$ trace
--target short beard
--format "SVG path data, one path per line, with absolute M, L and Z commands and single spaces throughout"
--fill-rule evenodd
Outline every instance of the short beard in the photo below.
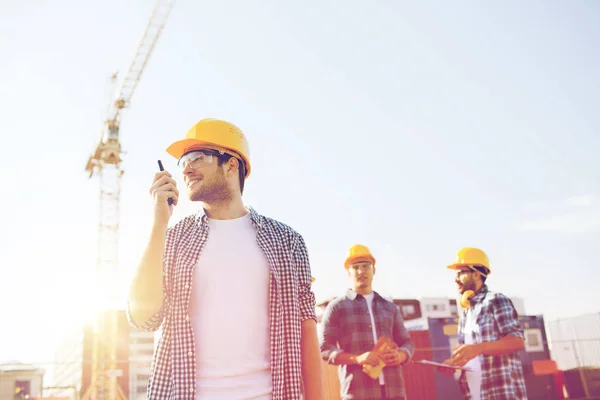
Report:
M 477 286 L 473 283 L 468 283 L 470 284 L 463 285 L 461 289 L 459 290 L 460 294 L 462 294 L 466 291 L 468 290 L 472 290 L 475 291 L 475 286 Z
M 202 182 L 202 186 L 198 191 L 190 193 L 189 200 L 202 202 L 208 204 L 223 204 L 231 201 L 233 197 L 222 172 L 221 174 L 217 174 L 214 178 L 209 181 Z

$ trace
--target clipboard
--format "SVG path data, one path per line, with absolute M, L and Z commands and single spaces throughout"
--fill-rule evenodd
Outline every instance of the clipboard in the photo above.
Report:
M 469 372 L 473 371 L 470 368 L 455 366 L 441 363 L 427 360 L 417 360 L 412 362 L 417 363 L 418 363 L 426 365 L 429 365 L 437 367 L 448 368 L 452 369 L 465 371 Z

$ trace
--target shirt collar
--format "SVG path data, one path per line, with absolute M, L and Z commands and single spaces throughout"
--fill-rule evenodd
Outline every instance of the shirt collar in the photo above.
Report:
M 354 291 L 352 289 L 348 289 L 346 293 L 346 297 L 350 298 L 349 299 L 354 301 L 358 296 L 365 297 L 363 296 L 358 294 Z M 372 293 L 374 294 L 374 298 L 381 297 L 377 292 L 373 291 Z
M 473 304 L 481 302 L 485 297 L 489 290 L 487 286 L 487 285 L 484 284 L 475 294 L 469 301 Z
M 263 224 L 263 216 L 259 215 L 251 206 L 246 208 L 249 212 L 250 218 L 255 227 L 261 228 Z M 197 223 L 199 223 L 203 226 L 208 226 L 209 220 L 204 208 L 201 208 L 195 215 L 195 219 Z

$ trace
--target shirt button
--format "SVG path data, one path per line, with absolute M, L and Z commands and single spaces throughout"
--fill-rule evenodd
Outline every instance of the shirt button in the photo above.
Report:
M 368 328 L 372 328 L 371 323 L 370 325 L 369 323 Z
M 194 386 L 190 387 L 190 392 L 194 392 L 194 387 L 192 387 Z

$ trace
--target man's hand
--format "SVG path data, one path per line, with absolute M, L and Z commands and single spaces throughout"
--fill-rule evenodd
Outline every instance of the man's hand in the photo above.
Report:
M 178 197 L 179 193 L 175 181 L 170 173 L 166 171 L 162 171 L 155 174 L 151 187 L 149 191 L 153 199 L 154 205 L 154 224 L 162 227 L 166 227 L 173 212 L 173 206 L 178 204 Z M 170 197 L 173 201 L 173 205 L 168 205 L 168 200 Z
M 454 365 L 462 367 L 463 366 L 472 359 L 476 357 L 481 354 L 480 347 L 476 344 L 464 344 L 459 346 L 454 349 L 451 358 L 452 362 Z
M 394 366 L 403 364 L 408 358 L 407 354 L 404 350 L 396 349 L 389 349 L 384 351 L 381 355 L 381 359 L 385 362 L 387 366 Z
M 437 367 L 436 370 L 443 375 L 452 376 L 456 370 L 452 368 Z M 443 364 L 450 365 L 454 365 L 452 359 L 448 359 L 443 362 Z
M 379 363 L 379 357 L 373 352 L 366 352 L 359 355 L 356 357 L 356 361 L 359 365 L 363 365 L 368 364 L 373 366 L 377 366 Z

